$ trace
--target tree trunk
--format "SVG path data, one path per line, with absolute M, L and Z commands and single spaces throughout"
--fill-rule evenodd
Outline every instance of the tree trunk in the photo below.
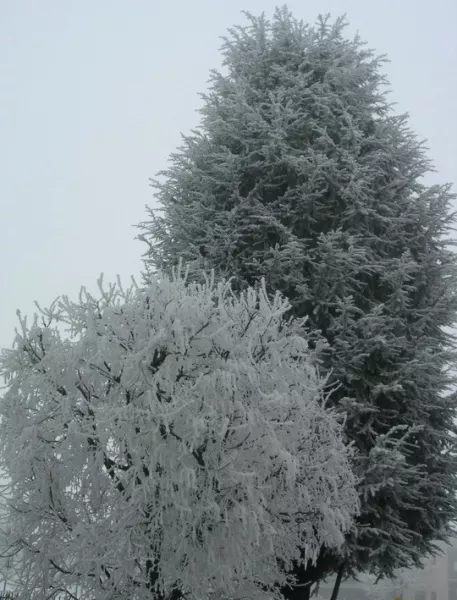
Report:
M 342 563 L 339 568 L 337 574 L 336 580 L 334 586 L 330 600 L 337 600 L 338 595 L 343 576 L 344 575 L 345 565 L 346 564 Z
M 311 584 L 307 584 L 305 585 L 299 585 L 292 588 L 287 588 L 282 590 L 283 595 L 286 600 L 310 600 Z
M 291 573 L 296 577 L 296 585 L 286 586 L 280 590 L 285 600 L 310 600 L 313 586 L 317 585 L 324 580 L 327 576 L 336 571 L 341 559 L 336 562 L 335 555 L 323 549 L 320 553 L 315 565 L 309 560 L 305 563 L 294 564 Z M 301 557 L 303 561 L 303 554 Z

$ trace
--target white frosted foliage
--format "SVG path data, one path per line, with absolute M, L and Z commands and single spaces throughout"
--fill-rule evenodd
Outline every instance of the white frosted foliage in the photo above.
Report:
M 289 303 L 278 295 L 271 301 L 263 288 L 235 295 L 227 282 L 189 283 L 180 275 L 153 279 L 147 288 L 101 285 L 98 299 L 83 290 L 77 303 L 63 296 L 29 326 L 24 318 L 13 349 L 4 351 L 0 365 L 8 387 L 1 401 L 1 464 L 11 479 L 9 520 L 11 545 L 21 553 L 20 598 L 41 598 L 59 590 L 78 590 L 78 597 L 96 599 L 121 598 L 206 597 L 210 591 L 227 595 L 276 595 L 275 586 L 285 584 L 284 568 L 300 558 L 298 548 L 306 546 L 306 559 L 315 558 L 320 546 L 339 547 L 358 507 L 349 453 L 342 440 L 342 423 L 325 405 L 324 383 L 316 373 L 300 322 L 288 320 Z
M 276 10 L 271 20 L 247 14 L 245 24 L 229 30 L 222 47 L 223 69 L 212 70 L 196 127 L 169 158 L 168 165 L 153 182 L 154 200 L 138 230 L 147 247 L 144 280 L 157 270 L 169 272 L 183 259 L 189 266 L 189 277 L 198 280 L 202 270 L 232 279 L 233 290 L 255 285 L 265 278 L 268 293 L 281 292 L 291 301 L 293 317 L 306 317 L 305 334 L 311 347 L 321 346 L 320 366 L 335 388 L 328 403 L 346 413 L 345 436 L 356 447 L 361 509 L 355 534 L 347 535 L 343 553 L 322 552 L 317 569 L 297 570 L 300 585 L 319 581 L 343 568 L 345 577 L 367 571 L 381 577 L 393 577 L 399 568 L 420 568 L 424 558 L 435 553 L 435 542 L 448 540 L 457 517 L 457 418 L 455 325 L 457 316 L 457 263 L 455 251 L 455 195 L 450 184 L 426 186 L 432 164 L 424 146 L 411 129 L 408 116 L 395 114 L 385 76 L 385 58 L 376 55 L 359 37 L 347 37 L 345 19 L 320 17 L 314 25 L 303 23 L 285 7 Z M 302 592 L 295 587 L 289 598 Z

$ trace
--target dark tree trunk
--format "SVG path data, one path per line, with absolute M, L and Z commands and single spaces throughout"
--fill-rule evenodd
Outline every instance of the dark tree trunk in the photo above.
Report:
M 337 574 L 336 580 L 334 586 L 330 600 L 337 600 L 338 595 L 340 587 L 343 577 L 345 569 L 345 565 L 346 564 L 342 563 L 339 568 Z
M 337 572 L 341 558 L 333 554 L 325 549 L 323 549 L 314 564 L 310 560 L 306 563 L 296 564 L 291 573 L 295 576 L 297 585 L 281 589 L 281 592 L 286 600 L 309 600 L 312 586 L 321 582 L 331 574 Z
M 310 600 L 311 587 L 312 583 L 304 585 L 296 585 L 298 586 L 284 588 L 281 590 L 285 600 Z
M 316 564 L 313 565 L 309 560 L 307 564 L 296 564 L 293 570 L 293 574 L 296 579 L 296 585 L 288 586 L 281 589 L 281 592 L 285 600 L 309 600 L 310 598 L 312 585 L 321 580 L 323 575 L 323 555 L 320 556 Z

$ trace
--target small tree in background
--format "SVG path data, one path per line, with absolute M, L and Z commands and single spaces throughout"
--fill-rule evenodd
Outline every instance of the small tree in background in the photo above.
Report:
M 174 280 L 162 276 L 143 289 L 108 286 L 97 299 L 83 290 L 77 303 L 62 297 L 29 326 L 24 318 L 13 349 L 3 352 L 0 365 L 7 386 L 0 404 L 0 465 L 11 481 L 7 492 L 10 548 L 20 553 L 18 564 L 19 598 L 29 600 L 63 593 L 70 599 L 77 585 L 80 597 L 98 600 L 109 598 L 154 599 L 207 598 L 210 589 L 218 596 L 280 597 L 279 588 L 287 584 L 292 562 L 314 559 L 322 546 L 339 547 L 359 505 L 340 418 L 324 406 L 324 384 L 313 367 L 301 324 L 286 317 L 291 306 L 278 295 L 269 300 L 263 288 L 234 295 L 228 283 L 187 284 L 179 274 Z M 299 558 L 303 540 L 307 541 L 305 554 Z
M 183 140 L 183 145 L 171 158 L 171 165 L 154 184 L 159 209 L 148 209 L 149 219 L 140 225 L 142 238 L 148 245 L 145 276 L 157 268 L 169 271 L 182 257 L 191 264 L 195 279 L 202 268 L 214 268 L 221 276 L 234 276 L 234 285 L 240 289 L 266 278 L 268 292 L 279 290 L 290 299 L 294 315 L 308 317 L 307 330 L 311 340 L 326 342 L 319 358 L 331 381 L 341 384 L 330 398 L 335 407 L 347 410 L 346 435 L 357 446 L 362 508 L 356 535 L 348 535 L 343 553 L 321 552 L 317 565 L 297 570 L 301 582 L 317 581 L 331 571 L 339 574 L 337 580 L 365 569 L 381 577 L 394 575 L 395 569 L 419 566 L 424 556 L 435 551 L 434 541 L 446 539 L 457 516 L 455 436 L 456 396 L 449 393 L 453 380 L 448 370 L 454 359 L 453 339 L 445 330 L 455 322 L 457 273 L 455 255 L 450 251 L 448 236 L 455 217 L 449 212 L 453 196 L 448 185 L 425 186 L 422 178 L 432 168 L 422 145 L 408 128 L 407 115 L 394 115 L 386 97 L 383 58 L 377 57 L 358 39 L 344 38 L 344 21 L 321 18 L 314 28 L 295 20 L 286 8 L 277 11 L 272 22 L 248 15 L 249 26 L 232 28 L 222 47 L 225 73 L 212 72 L 210 89 L 203 97 L 201 126 Z M 303 588 L 284 590 L 290 596 L 303 597 Z

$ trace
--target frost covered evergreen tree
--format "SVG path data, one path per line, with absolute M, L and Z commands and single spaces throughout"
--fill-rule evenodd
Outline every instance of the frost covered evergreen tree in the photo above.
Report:
M 314 559 L 322 545 L 341 546 L 359 503 L 340 416 L 325 406 L 325 382 L 317 374 L 300 324 L 287 317 L 291 305 L 278 294 L 271 300 L 263 288 L 233 294 L 228 283 L 188 284 L 179 276 L 151 281 L 146 289 L 101 286 L 97 299 L 83 290 L 77 303 L 62 297 L 29 326 L 24 318 L 13 349 L 1 355 L 0 372 L 6 379 L 6 391 L 0 402 L 0 469 L 8 475 L 7 504 L 7 556 L 19 555 L 14 568 L 21 600 L 40 600 L 61 595 L 71 599 L 206 600 L 210 591 L 217 597 L 281 598 L 280 587 L 290 582 L 292 561 Z M 301 539 L 307 541 L 307 555 L 300 557 Z
M 309 336 L 326 344 L 320 353 L 321 366 L 340 387 L 331 395 L 335 406 L 347 412 L 346 435 L 357 446 L 362 510 L 356 534 L 348 535 L 343 553 L 322 552 L 318 563 L 300 571 L 301 582 L 319 580 L 326 572 L 338 572 L 340 577 L 363 570 L 390 577 L 396 569 L 420 564 L 422 558 L 435 550 L 434 541 L 446 538 L 457 515 L 455 439 L 456 396 L 451 393 L 450 363 L 454 360 L 453 341 L 446 328 L 454 323 L 456 306 L 456 261 L 447 238 L 455 217 L 449 213 L 453 196 L 448 185 L 425 186 L 422 178 L 432 168 L 423 146 L 409 128 L 407 115 L 395 115 L 387 99 L 382 58 L 366 48 L 359 38 L 345 39 L 344 20 L 321 18 L 313 28 L 298 21 L 285 9 L 278 9 L 272 21 L 248 15 L 249 26 L 232 28 L 223 45 L 224 71 L 212 71 L 210 89 L 203 97 L 201 126 L 183 140 L 183 146 L 171 156 L 171 165 L 154 184 L 158 206 L 140 226 L 142 239 L 147 242 L 146 275 L 157 268 L 168 271 L 182 258 L 191 264 L 196 278 L 201 269 L 214 268 L 219 275 L 234 276 L 234 285 L 243 288 L 265 278 L 270 292 L 279 290 L 291 300 L 295 316 L 307 318 Z M 296 588 L 297 597 L 303 595 L 303 588 Z

